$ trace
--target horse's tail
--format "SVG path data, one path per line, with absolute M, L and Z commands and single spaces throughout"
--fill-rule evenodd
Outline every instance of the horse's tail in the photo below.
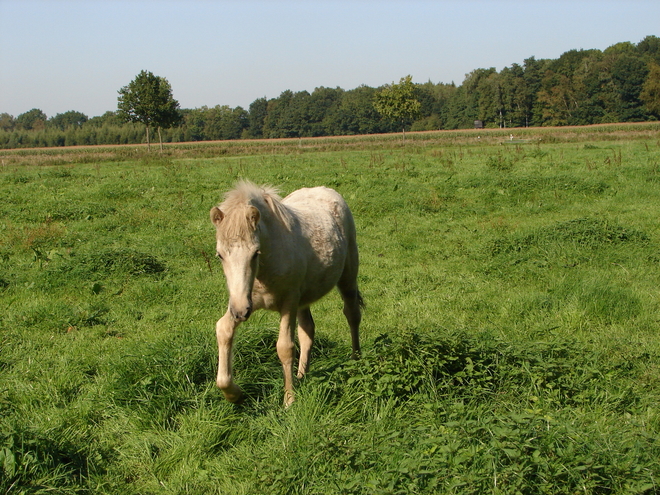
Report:
M 361 293 L 358 289 L 353 290 L 345 291 L 340 288 L 340 292 L 344 300 L 349 301 L 357 301 L 359 307 L 363 310 L 366 306 L 366 303 L 365 303 Z
M 365 309 L 366 307 L 366 303 L 365 303 L 361 293 L 358 289 L 357 291 L 357 295 L 356 295 L 358 302 L 359 306 L 361 309 Z

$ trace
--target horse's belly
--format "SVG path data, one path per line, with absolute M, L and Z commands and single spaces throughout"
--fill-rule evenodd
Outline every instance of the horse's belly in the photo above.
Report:
M 299 286 L 299 297 L 298 305 L 301 307 L 306 307 L 317 301 L 330 292 L 337 283 L 342 272 L 334 269 L 321 274 L 317 274 L 306 278 Z M 287 298 L 290 293 L 288 290 L 276 290 L 268 289 L 257 280 L 253 289 L 252 298 L 253 310 L 263 309 L 274 311 L 280 311 L 282 304 Z

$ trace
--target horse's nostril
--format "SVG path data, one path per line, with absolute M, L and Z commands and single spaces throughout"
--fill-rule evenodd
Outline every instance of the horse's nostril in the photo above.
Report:
M 237 321 L 242 322 L 247 320 L 251 314 L 252 312 L 252 308 L 250 307 L 242 311 L 231 310 L 232 317 Z

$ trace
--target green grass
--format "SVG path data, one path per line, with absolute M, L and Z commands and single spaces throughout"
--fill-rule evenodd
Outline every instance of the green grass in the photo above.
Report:
M 0 153 L 0 478 L 0 491 L 10 493 L 224 494 L 535 493 L 660 493 L 660 224 L 660 136 L 656 125 L 515 131 L 522 143 L 508 143 L 506 131 L 411 134 L 404 147 L 398 136 L 171 146 L 163 156 L 110 148 Z M 309 376 L 297 387 L 297 402 L 286 411 L 282 406 L 282 372 L 275 350 L 277 315 L 260 311 L 239 328 L 235 356 L 236 379 L 249 396 L 241 407 L 227 403 L 214 385 L 217 359 L 213 325 L 227 306 L 221 266 L 214 258 L 214 235 L 207 210 L 241 177 L 280 186 L 285 194 L 303 186 L 327 185 L 344 194 L 356 218 L 361 258 L 360 285 L 367 305 L 362 326 L 363 358 L 350 361 L 350 339 L 339 296 L 333 293 L 313 307 L 319 335 Z

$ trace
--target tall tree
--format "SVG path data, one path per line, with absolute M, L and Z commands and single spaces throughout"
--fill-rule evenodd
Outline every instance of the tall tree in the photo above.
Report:
M 474 70 L 466 75 L 465 79 L 462 85 L 463 90 L 461 95 L 463 99 L 462 105 L 458 106 L 461 110 L 460 120 L 463 122 L 461 126 L 472 126 L 475 120 L 483 120 L 485 125 L 488 122 L 499 122 L 496 114 L 489 111 L 500 105 L 492 98 L 497 98 L 496 86 L 490 78 L 497 75 L 496 69 L 492 67 L 487 69 L 482 68 Z
M 161 128 L 168 128 L 178 124 L 182 119 L 178 101 L 173 98 L 171 87 L 167 79 L 157 76 L 150 72 L 142 70 L 132 82 L 119 90 L 118 105 L 118 113 L 125 121 L 134 122 L 140 122 L 146 125 L 146 134 L 148 147 L 150 151 L 149 128 L 155 126 L 158 130 L 161 152 L 162 150 L 162 141 Z
M 118 112 L 111 111 L 107 111 L 102 115 L 93 117 L 89 119 L 86 124 L 95 127 L 101 127 L 105 125 L 112 125 L 121 126 L 124 121 L 119 117 Z
M 340 103 L 344 93 L 344 89 L 338 88 L 317 87 L 311 95 L 308 104 L 308 113 L 310 120 L 309 136 L 319 136 L 331 134 L 332 130 L 329 128 L 329 124 Z
M 190 141 L 202 141 L 208 139 L 205 133 L 206 117 L 208 111 L 208 107 L 204 106 L 203 107 L 184 111 L 185 140 Z
M 7 113 L 0 113 L 0 130 L 7 131 L 9 131 L 13 129 L 15 124 L 15 120 L 13 116 Z
M 575 92 L 569 76 L 561 73 L 556 73 L 548 69 L 543 80 L 543 87 L 537 95 L 537 101 L 542 107 L 542 111 L 543 125 L 556 126 L 567 125 L 571 123 L 572 113 L 577 109 L 577 100 Z
M 50 125 L 55 127 L 61 130 L 65 130 L 69 127 L 80 127 L 88 120 L 88 116 L 80 112 L 74 111 L 66 111 L 68 112 L 57 114 L 56 116 L 52 117 L 48 121 Z
M 267 114 L 268 101 L 264 96 L 252 102 L 249 107 L 249 115 L 248 120 L 250 137 L 255 138 L 259 138 L 263 137 L 263 130 L 264 124 Z
M 541 116 L 542 110 L 541 105 L 537 102 L 538 93 L 542 86 L 542 80 L 549 61 L 545 59 L 536 60 L 534 56 L 524 60 L 524 76 L 523 74 L 525 88 L 524 93 L 525 117 L 525 125 L 539 125 L 543 122 Z
M 492 73 L 480 80 L 477 88 L 478 96 L 479 120 L 486 122 L 495 122 L 500 128 L 505 126 L 505 118 L 503 114 L 504 106 L 503 94 L 501 85 L 502 77 L 495 70 Z
M 645 58 L 655 62 L 656 64 L 660 64 L 660 38 L 656 36 L 651 35 L 646 37 L 641 41 L 637 44 L 636 49 L 639 54 Z
M 39 109 L 34 108 L 22 114 L 18 115 L 15 121 L 16 126 L 22 129 L 27 130 L 39 130 L 43 129 L 46 121 L 47 117 L 45 113 Z
M 523 67 L 514 63 L 510 68 L 506 67 L 500 72 L 500 83 L 503 111 L 503 115 L 505 126 L 521 127 L 526 125 L 526 119 L 527 115 L 526 108 L 526 91 Z
M 262 131 L 265 138 L 272 138 L 291 137 L 286 135 L 282 129 L 281 122 L 284 118 L 288 108 L 293 98 L 294 94 L 291 90 L 286 90 L 281 93 L 279 97 L 268 100 L 266 108 L 266 116 L 264 120 Z
M 374 102 L 374 106 L 379 113 L 384 117 L 400 124 L 403 131 L 403 137 L 405 141 L 405 126 L 410 123 L 420 112 L 421 104 L 417 97 L 417 91 L 415 86 L 412 81 L 412 76 L 408 75 L 400 79 L 398 84 L 394 83 L 387 85 L 376 94 Z
M 248 114 L 243 108 L 239 106 L 233 109 L 228 106 L 218 106 L 205 110 L 204 124 L 204 133 L 205 139 L 216 140 L 224 140 L 237 139 L 241 138 L 243 130 L 248 126 Z
M 368 86 L 362 85 L 357 88 L 344 92 L 335 109 L 326 115 L 325 122 L 328 134 L 341 135 L 370 134 L 390 131 L 384 128 L 382 124 L 382 119 L 373 104 L 377 90 Z
M 278 123 L 279 133 L 280 137 L 301 137 L 309 135 L 310 122 L 311 118 L 309 114 L 309 103 L 311 96 L 309 92 L 303 91 L 293 93 L 285 108 L 281 114 Z
M 640 57 L 627 53 L 617 57 L 611 69 L 612 79 L 616 88 L 618 99 L 617 112 L 621 121 L 633 121 L 644 120 L 644 114 L 640 97 L 640 92 L 649 72 L 647 64 Z
M 649 67 L 649 72 L 645 82 L 644 83 L 640 94 L 640 98 L 645 104 L 648 111 L 656 117 L 660 119 L 660 65 L 652 62 Z

